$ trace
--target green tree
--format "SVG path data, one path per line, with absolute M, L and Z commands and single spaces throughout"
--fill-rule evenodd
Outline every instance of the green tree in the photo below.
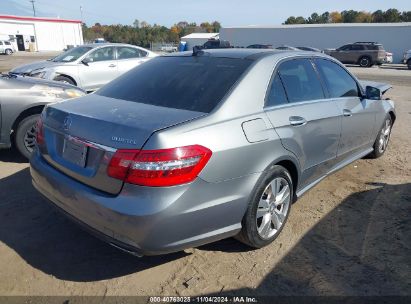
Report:
M 355 23 L 356 19 L 359 14 L 359 12 L 353 10 L 349 10 L 347 11 L 345 10 L 341 12 L 342 20 L 343 23 Z
M 389 9 L 384 13 L 385 21 L 386 22 L 401 22 L 401 16 L 400 12 L 396 9 Z

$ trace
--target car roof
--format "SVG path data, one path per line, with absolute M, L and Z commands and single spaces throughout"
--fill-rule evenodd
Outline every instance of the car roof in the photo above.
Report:
M 204 56 L 220 58 L 245 59 L 254 60 L 258 60 L 265 57 L 270 56 L 274 56 L 279 59 L 290 57 L 290 55 L 301 56 L 307 56 L 311 57 L 314 56 L 313 52 L 300 50 L 288 50 L 266 49 L 237 48 L 230 48 L 226 49 L 206 49 L 198 51 L 198 56 Z M 171 54 L 163 55 L 163 57 L 184 57 L 193 56 L 193 52 L 188 51 L 184 52 L 176 53 Z M 329 57 L 327 55 L 320 53 L 314 55 L 316 56 Z
M 123 43 L 89 43 L 91 44 L 87 44 L 79 45 L 79 47 L 89 47 L 96 48 L 106 46 L 124 46 L 135 47 L 139 47 L 134 45 Z

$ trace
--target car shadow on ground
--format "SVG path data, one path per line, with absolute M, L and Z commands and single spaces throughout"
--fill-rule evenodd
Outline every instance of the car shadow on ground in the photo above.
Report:
M 322 295 L 411 295 L 411 183 L 399 185 L 377 184 L 369 183 L 369 190 L 351 194 L 309 231 L 270 272 L 256 289 L 243 289 L 220 293 L 222 295 Z M 139 259 L 114 248 L 86 233 L 60 213 L 41 197 L 31 185 L 29 169 L 25 169 L 15 174 L 0 180 L 0 241 L 12 249 L 33 267 L 63 280 L 82 282 L 98 281 L 118 277 L 148 269 L 187 256 L 185 252 Z M 226 252 L 243 252 L 251 249 L 232 239 L 229 239 L 200 247 L 199 250 L 210 250 Z
M 305 235 L 271 271 L 255 289 L 241 289 L 224 292 L 218 295 L 283 296 L 371 296 L 411 296 L 411 183 L 396 185 L 369 183 L 368 187 L 372 189 L 352 194 L 343 200 L 341 204 L 329 213 Z
M 68 219 L 47 202 L 32 186 L 28 167 L 8 177 L 0 179 L 0 241 L 11 248 L 33 267 L 63 280 L 82 282 L 96 281 L 119 277 L 154 267 L 183 257 L 189 254 L 183 252 L 161 256 L 138 258 L 123 252 L 90 235 Z
M 1 162 L 14 163 L 28 163 L 28 160 L 21 155 L 15 148 L 10 148 L 12 149 L 8 149 L 0 150 L 0 160 Z

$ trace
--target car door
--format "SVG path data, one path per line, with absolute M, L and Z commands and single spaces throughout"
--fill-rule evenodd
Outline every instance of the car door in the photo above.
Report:
M 147 61 L 148 57 L 148 53 L 138 48 L 125 46 L 120 46 L 122 47 L 117 47 L 117 59 L 118 69 L 119 75 L 120 75 L 137 66 L 146 61 Z
M 353 44 L 351 47 L 351 52 L 349 52 L 348 58 L 350 63 L 358 63 L 359 59 L 360 58 L 367 53 L 366 52 L 364 45 L 358 44 Z
M 4 53 L 5 51 L 4 43 L 1 41 L 0 42 L 0 53 Z
M 342 115 L 342 124 L 341 137 L 338 150 L 338 157 L 343 158 L 348 157 L 352 154 L 365 149 L 371 145 L 373 141 L 372 135 L 374 127 L 377 108 L 375 101 L 363 98 L 357 82 L 346 69 L 339 64 L 330 60 L 318 58 L 314 60 L 317 68 L 326 85 L 330 96 L 338 106 L 339 110 Z
M 114 79 L 118 76 L 118 72 L 117 61 L 115 58 L 115 47 L 111 46 L 105 46 L 97 49 L 89 53 L 85 58 L 87 62 L 86 64 L 81 63 L 79 66 L 79 77 L 81 80 L 82 88 L 88 91 L 93 91 L 99 88 Z
M 282 62 L 275 71 L 267 94 L 265 111 L 279 136 L 284 147 L 295 155 L 299 160 L 302 173 L 301 185 L 305 186 L 316 180 L 331 168 L 336 158 L 341 128 L 341 115 L 336 103 L 326 97 L 323 87 L 310 59 L 301 58 L 289 60 Z
M 338 49 L 333 53 L 333 57 L 344 63 L 350 63 L 350 55 L 351 45 L 344 45 Z

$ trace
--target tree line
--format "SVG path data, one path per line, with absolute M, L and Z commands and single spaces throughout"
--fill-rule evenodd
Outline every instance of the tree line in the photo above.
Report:
M 152 25 L 144 21 L 135 20 L 132 25 L 123 25 L 119 24 L 113 25 L 104 25 L 97 23 L 89 27 L 84 23 L 82 24 L 83 32 L 83 37 L 85 42 L 91 42 L 98 38 L 104 38 L 107 42 L 128 43 L 141 46 L 148 48 L 152 42 L 177 42 L 184 36 L 194 32 L 214 32 L 218 33 L 222 25 L 218 21 L 210 22 L 204 22 L 198 25 L 194 22 L 181 21 L 175 24 L 170 28 L 156 24 Z
M 328 11 L 321 14 L 313 13 L 307 18 L 300 16 L 297 17 L 293 16 L 289 17 L 283 24 L 314 24 L 337 23 L 386 23 L 391 22 L 395 23 L 400 22 L 411 22 L 411 11 L 405 11 L 401 12 L 394 8 L 392 8 L 385 11 L 379 10 L 372 12 L 349 10 L 329 12 Z

